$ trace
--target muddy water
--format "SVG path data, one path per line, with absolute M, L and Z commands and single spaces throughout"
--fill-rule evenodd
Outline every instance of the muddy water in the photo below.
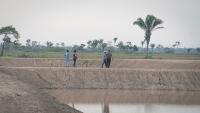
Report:
M 196 91 L 195 92 L 191 91 L 190 92 L 186 91 L 152 91 L 150 90 L 146 91 L 124 90 L 64 90 L 58 89 L 60 90 L 46 90 L 49 94 L 53 96 L 59 101 L 62 103 L 67 104 L 85 113 L 200 113 L 200 92 Z

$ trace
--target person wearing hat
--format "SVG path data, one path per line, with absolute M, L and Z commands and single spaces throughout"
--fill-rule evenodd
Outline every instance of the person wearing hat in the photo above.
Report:
M 77 50 L 74 50 L 73 56 L 73 60 L 74 64 L 73 62 L 73 67 L 76 67 L 76 65 L 78 57 Z
M 102 64 L 101 66 L 103 69 L 104 63 L 107 68 L 107 60 L 106 53 L 108 52 L 104 51 L 102 57 Z
M 111 63 L 112 55 L 111 51 L 109 49 L 108 52 L 106 54 L 106 61 L 107 59 L 106 63 L 106 67 L 109 68 Z
M 68 49 L 67 48 L 65 55 L 65 59 L 66 67 L 69 67 L 70 65 L 70 53 Z

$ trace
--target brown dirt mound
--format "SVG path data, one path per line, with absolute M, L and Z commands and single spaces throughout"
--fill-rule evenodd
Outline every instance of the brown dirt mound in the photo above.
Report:
M 66 105 L 62 104 L 58 102 L 53 98 L 46 93 L 42 91 L 33 85 L 29 83 L 25 83 L 20 80 L 21 79 L 4 73 L 0 72 L 0 113 L 73 113 L 74 109 Z M 79 111 L 76 112 L 79 113 Z
M 41 88 L 52 89 L 62 88 L 73 89 L 130 89 L 136 89 L 167 90 L 200 90 L 200 70 L 190 70 L 164 69 L 160 70 L 154 69 L 117 69 L 119 68 L 111 69 L 89 68 L 58 68 L 54 67 L 47 68 L 49 67 L 27 68 L 15 68 L 1 67 L 0 71 L 7 73 L 25 82 L 37 85 Z

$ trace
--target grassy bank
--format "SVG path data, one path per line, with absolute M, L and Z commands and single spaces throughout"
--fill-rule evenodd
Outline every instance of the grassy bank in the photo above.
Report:
M 62 52 L 58 52 L 40 51 L 34 51 L 29 52 L 21 51 L 14 51 L 12 52 L 6 51 L 4 57 L 13 58 L 11 57 L 24 58 L 64 58 L 64 51 Z M 200 60 L 200 54 L 183 54 L 163 53 L 157 54 L 159 53 L 153 53 L 155 54 L 150 54 L 150 59 L 175 59 L 196 60 Z M 113 52 L 113 56 L 114 58 L 127 59 L 144 59 L 146 54 L 144 53 L 136 53 L 118 52 Z M 100 59 L 102 55 L 101 56 L 101 52 L 79 52 L 79 58 L 82 59 Z M 72 56 L 72 53 L 71 54 Z

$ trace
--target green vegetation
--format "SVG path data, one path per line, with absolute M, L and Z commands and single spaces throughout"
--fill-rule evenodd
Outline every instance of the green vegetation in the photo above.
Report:
M 19 33 L 18 32 L 14 27 L 10 26 L 5 26 L 7 27 L 2 27 L 0 30 L 0 35 L 3 35 L 4 39 L 3 37 L 3 42 L 1 48 L 1 56 L 3 56 L 4 52 L 5 46 L 11 43 L 13 43 L 16 45 L 20 42 L 18 41 L 19 37 Z M 13 38 L 14 37 L 15 38 L 14 42 L 12 42 L 11 38 L 11 34 Z
M 27 58 L 64 58 L 64 56 L 65 50 L 57 52 L 49 51 L 34 51 L 30 52 L 20 51 L 13 51 L 15 52 L 6 51 L 4 57 L 10 58 L 10 57 Z M 154 54 L 148 57 L 148 58 L 155 59 L 189 59 L 187 60 L 193 59 L 200 60 L 200 54 L 191 54 L 183 53 L 179 54 L 169 53 L 154 53 Z M 144 59 L 145 57 L 145 53 L 137 53 L 119 52 L 113 52 L 113 58 L 116 59 Z M 80 52 L 79 50 L 78 55 L 79 53 L 79 59 L 101 59 L 102 55 L 101 52 Z M 71 54 L 72 56 L 72 53 Z
M 159 25 L 163 23 L 164 22 L 160 19 L 159 19 L 152 15 L 147 15 L 145 21 L 141 18 L 138 18 L 137 21 L 136 21 L 132 24 L 137 25 L 140 27 L 140 28 L 144 30 L 145 34 L 144 38 L 145 37 L 144 41 L 146 42 L 147 52 L 146 50 L 147 56 L 145 57 L 148 57 L 149 50 L 147 49 L 149 49 L 149 45 L 152 32 L 153 31 L 157 29 L 164 28 L 162 27 L 156 27 Z

